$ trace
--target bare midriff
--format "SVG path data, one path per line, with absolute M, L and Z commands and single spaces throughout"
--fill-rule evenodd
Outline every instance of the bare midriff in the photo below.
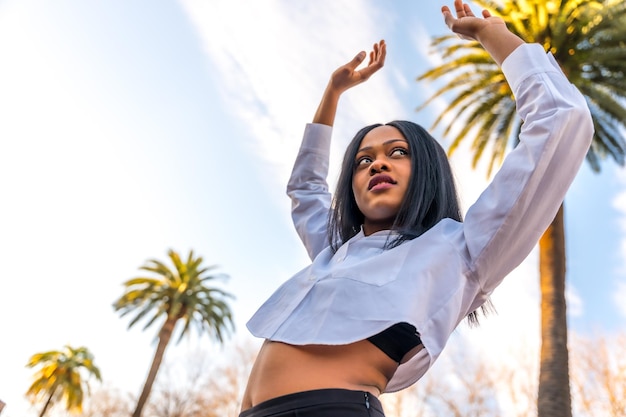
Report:
M 366 391 L 378 397 L 383 391 L 398 365 L 370 342 L 364 341 L 339 346 L 317 345 L 296 346 L 278 342 L 264 341 L 251 372 L 242 403 L 242 411 L 267 400 L 292 393 L 327 388 L 337 388 Z

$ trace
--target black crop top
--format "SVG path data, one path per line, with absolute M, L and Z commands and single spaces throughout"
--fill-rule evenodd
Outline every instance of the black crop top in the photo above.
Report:
M 399 364 L 402 359 L 410 350 L 419 345 L 422 344 L 420 336 L 415 327 L 405 322 L 397 323 L 383 331 L 367 339 L 393 360 Z

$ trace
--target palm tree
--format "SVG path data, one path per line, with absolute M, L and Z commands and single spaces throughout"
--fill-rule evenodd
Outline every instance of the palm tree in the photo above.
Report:
M 186 334 L 193 324 L 200 334 L 205 333 L 223 343 L 225 333 L 234 329 L 231 311 L 225 299 L 233 296 L 219 289 L 207 286 L 208 282 L 224 276 L 207 274 L 216 266 L 203 267 L 203 257 L 195 257 L 191 250 L 185 262 L 182 261 L 178 253 L 169 249 L 168 256 L 174 269 L 155 259 L 149 260 L 139 269 L 153 274 L 153 277 L 137 277 L 124 282 L 125 292 L 113 305 L 115 311 L 119 311 L 122 317 L 130 313 L 135 314 L 128 327 L 130 328 L 143 319 L 147 319 L 144 330 L 156 322 L 161 322 L 158 334 L 158 345 L 146 380 L 132 417 L 140 417 L 153 385 L 167 347 L 178 323 L 184 323 L 177 342 Z
M 81 347 L 76 349 L 66 345 L 62 351 L 50 351 L 34 354 L 29 360 L 26 366 L 30 368 L 40 367 L 35 374 L 34 381 L 26 393 L 33 404 L 45 398 L 45 405 L 38 416 L 43 417 L 49 407 L 59 401 L 65 400 L 66 409 L 71 412 L 81 412 L 85 389 L 89 392 L 89 385 L 87 380 L 91 375 L 101 382 L 100 370 L 94 364 L 93 356 L 87 348 Z M 86 371 L 88 375 L 82 375 L 80 371 Z
M 626 113 L 626 4 L 617 0 L 504 0 L 500 1 L 474 0 L 477 5 L 503 17 L 512 31 L 528 42 L 536 42 L 552 53 L 569 79 L 586 97 L 594 121 L 595 135 L 586 159 L 595 172 L 600 172 L 600 161 L 610 156 L 620 165 L 624 165 Z M 450 96 L 450 105 L 435 121 L 433 127 L 438 126 L 447 115 L 462 122 L 462 127 L 451 140 L 450 155 L 464 139 L 472 139 L 473 161 L 474 168 L 487 149 L 491 151 L 488 173 L 501 162 L 511 140 L 515 144 L 521 128 L 521 122 L 516 115 L 513 95 L 500 69 L 478 43 L 461 41 L 454 35 L 433 38 L 433 46 L 442 52 L 444 63 L 418 77 L 419 81 L 449 78 L 449 82 L 435 93 L 419 110 L 436 98 Z M 571 416 L 568 364 L 566 307 L 564 294 L 565 282 L 565 246 L 563 212 L 562 205 L 554 220 L 539 242 L 540 252 L 541 323 L 542 345 L 540 357 L 540 377 L 538 395 L 538 416 Z M 453 125 L 444 130 L 444 135 L 450 135 Z

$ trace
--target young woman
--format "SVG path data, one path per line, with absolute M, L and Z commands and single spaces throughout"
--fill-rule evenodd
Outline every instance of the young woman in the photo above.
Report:
M 282 285 L 260 308 L 247 324 L 252 334 L 265 340 L 254 365 L 243 400 L 241 417 L 286 416 L 384 416 L 378 395 L 406 388 L 418 380 L 436 360 L 456 326 L 484 303 L 494 289 L 529 253 L 554 216 L 589 147 L 593 133 L 590 114 L 582 95 L 568 82 L 551 55 L 547 55 L 540 45 L 527 44 L 506 29 L 504 22 L 485 11 L 477 18 L 461 0 L 455 0 L 456 18 L 446 6 L 441 9 L 447 26 L 461 37 L 479 41 L 501 67 L 516 97 L 518 113 L 524 121 L 519 144 L 508 156 L 497 175 L 462 220 L 452 176 L 445 152 L 425 130 L 407 120 L 369 126 L 359 131 L 347 149 L 333 201 L 326 182 L 331 133 L 338 101 L 344 91 L 366 80 L 384 65 L 386 50 L 384 41 L 374 45 L 367 67 L 356 70 L 366 57 L 364 51 L 332 74 L 312 124 L 308 124 L 288 187 L 295 226 L 313 262 Z

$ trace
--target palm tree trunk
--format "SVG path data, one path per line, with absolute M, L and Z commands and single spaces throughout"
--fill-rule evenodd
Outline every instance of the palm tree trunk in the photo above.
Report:
M 39 417 L 43 417 L 45 414 L 48 408 L 51 403 L 53 397 L 56 390 L 56 386 L 55 386 L 50 393 L 46 402 L 42 410 L 39 415 Z
M 540 277 L 541 299 L 541 346 L 539 380 L 538 397 L 538 417 L 572 417 L 568 365 L 567 326 L 565 292 L 565 253 L 564 208 L 562 204 L 555 218 L 540 240 Z
M 152 363 L 151 367 L 140 396 L 137 403 L 135 411 L 133 413 L 133 417 L 141 417 L 143 410 L 151 391 L 153 384 L 155 380 L 167 347 L 171 338 L 177 319 L 175 318 L 168 318 L 159 332 L 159 341 Z

